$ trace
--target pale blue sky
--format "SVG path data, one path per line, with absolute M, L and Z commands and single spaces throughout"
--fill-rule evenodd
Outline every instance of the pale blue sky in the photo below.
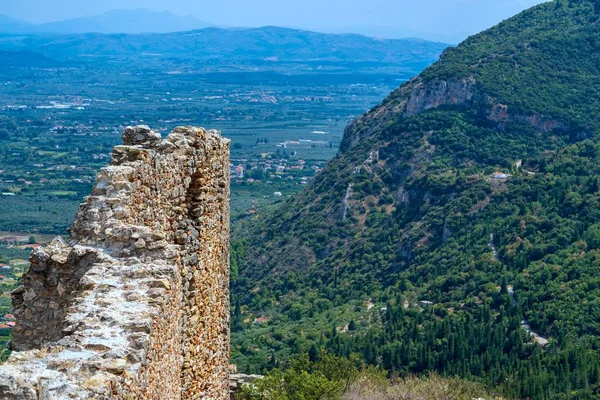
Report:
M 181 15 L 191 14 L 204 21 L 221 26 L 253 26 L 276 25 L 334 32 L 371 30 L 373 34 L 383 36 L 403 36 L 422 33 L 427 33 L 450 37 L 476 33 L 544 0 L 0 0 L 0 13 L 33 22 L 45 22 L 91 15 L 114 9 L 127 9 L 144 8 L 159 10 L 168 10 Z

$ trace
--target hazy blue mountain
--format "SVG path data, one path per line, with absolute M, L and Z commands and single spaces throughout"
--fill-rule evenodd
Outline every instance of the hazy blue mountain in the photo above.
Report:
M 407 28 L 402 26 L 389 26 L 353 25 L 344 27 L 317 29 L 318 31 L 330 33 L 338 33 L 355 32 L 372 37 L 381 37 L 393 39 L 419 38 L 431 41 L 455 44 L 459 43 L 470 36 L 468 32 L 458 29 L 452 32 L 448 32 L 444 34 Z
M 59 63 L 41 54 L 28 51 L 4 51 L 0 50 L 0 67 L 28 67 L 45 68 L 59 65 Z
M 391 63 L 395 65 L 403 62 L 408 67 L 425 63 L 423 67 L 436 60 L 441 52 L 448 45 L 416 39 L 395 40 L 391 39 L 378 39 L 352 34 L 337 35 L 274 27 L 246 29 L 231 29 L 209 28 L 193 31 L 162 34 L 143 34 L 135 35 L 113 34 L 51 35 L 0 35 L 0 50 L 27 50 L 41 53 L 49 57 L 59 59 L 71 59 L 83 56 L 104 57 L 133 57 L 137 56 L 168 57 L 181 57 L 211 59 L 244 60 L 262 60 L 266 62 L 300 61 L 343 61 L 354 62 L 360 53 L 360 62 Z
M 10 33 L 14 33 L 26 31 L 28 27 L 33 26 L 26 22 L 18 20 L 4 14 L 0 14 L 0 32 Z
M 95 33 L 124 33 L 128 34 L 147 33 L 157 33 L 178 32 L 204 28 L 210 25 L 191 16 L 180 16 L 167 11 L 159 12 L 143 9 L 137 10 L 115 10 L 89 17 L 85 17 L 42 24 L 24 24 L 7 17 L 7 24 L 0 16 L 0 31 L 6 33 L 43 33 L 66 34 Z

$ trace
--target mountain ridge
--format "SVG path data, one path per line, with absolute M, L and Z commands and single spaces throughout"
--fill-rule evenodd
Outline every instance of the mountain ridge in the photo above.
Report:
M 0 50 L 0 67 L 32 67 L 43 68 L 60 66 L 60 64 L 54 60 L 44 56 L 41 54 L 28 51 L 4 51 Z
M 40 24 L 24 23 L 7 16 L 4 19 L 15 21 L 11 24 L 0 24 L 0 32 L 5 33 L 30 34 L 68 34 L 101 33 L 109 34 L 114 33 L 136 34 L 145 33 L 170 33 L 204 28 L 211 25 L 201 21 L 190 15 L 182 16 L 166 11 L 155 11 L 147 9 L 125 10 L 127 9 L 109 11 L 96 15 Z
M 19 20 L 4 14 L 0 14 L 0 29 L 5 30 L 9 32 L 13 32 L 18 31 L 24 28 L 30 24 Z
M 233 295 L 240 304 L 234 338 L 235 360 L 260 360 L 267 348 L 279 349 L 270 356 L 284 358 L 289 354 L 321 346 L 338 355 L 356 354 L 368 363 L 405 374 L 435 371 L 486 382 L 513 398 L 554 398 L 576 386 L 581 389 L 581 398 L 592 398 L 598 390 L 598 358 L 596 312 L 576 299 L 588 295 L 587 301 L 597 302 L 600 291 L 576 289 L 600 271 L 595 233 L 598 201 L 598 136 L 600 132 L 598 63 L 599 3 L 589 0 L 569 0 L 538 5 L 444 52 L 439 61 L 392 93 L 384 102 L 348 125 L 339 153 L 302 193 L 275 210 L 249 219 L 235 233 L 234 258 L 238 276 Z M 568 367 L 590 383 L 586 388 L 553 365 L 562 361 L 571 353 L 573 363 Z M 530 338 L 530 329 L 550 339 L 548 353 Z M 261 315 L 270 320 L 268 329 L 248 326 L 244 321 Z M 291 344 L 285 341 L 286 332 L 303 332 L 300 339 Z M 348 333 L 349 322 L 360 329 Z
M 447 45 L 415 39 L 402 40 L 369 38 L 361 35 L 343 35 L 327 34 L 276 27 L 237 29 L 227 29 L 211 27 L 199 30 L 160 34 L 106 34 L 92 33 L 73 35 L 0 35 L 0 50 L 28 50 L 38 52 L 50 57 L 71 59 L 82 54 L 89 54 L 95 57 L 108 56 L 129 56 L 138 57 L 145 54 L 156 54 L 164 56 L 193 57 L 234 57 L 252 59 L 257 57 L 275 62 L 286 60 L 318 60 L 335 59 L 352 60 L 354 54 L 358 51 L 372 56 L 365 57 L 365 61 L 388 62 L 397 63 L 410 57 L 422 58 L 429 63 L 437 59 L 438 55 Z

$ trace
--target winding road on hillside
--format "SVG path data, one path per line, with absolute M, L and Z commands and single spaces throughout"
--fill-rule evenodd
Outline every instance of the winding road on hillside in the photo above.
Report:
M 527 319 L 523 319 L 521 322 L 521 326 L 528 332 L 534 341 L 543 347 L 549 343 L 548 339 L 543 337 L 531 329 L 531 327 Z M 494 244 L 494 237 L 492 233 L 490 236 L 490 240 L 488 243 L 488 245 L 492 251 L 494 259 L 499 262 L 502 262 L 499 257 L 498 252 Z M 507 286 L 508 292 L 514 302 L 516 303 L 515 294 L 513 286 Z

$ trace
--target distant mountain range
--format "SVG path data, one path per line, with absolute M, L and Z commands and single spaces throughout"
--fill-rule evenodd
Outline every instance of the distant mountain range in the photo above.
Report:
M 50 34 L 0 34 L 0 50 L 9 51 L 32 51 L 60 61 L 73 61 L 79 59 L 96 59 L 100 57 L 123 57 L 127 58 L 144 57 L 160 58 L 173 57 L 190 59 L 238 61 L 285 62 L 307 61 L 312 62 L 332 61 L 355 62 L 360 53 L 360 62 L 389 63 L 393 65 L 403 65 L 408 68 L 418 65 L 421 69 L 435 61 L 447 45 L 416 39 L 378 39 L 352 34 L 337 35 L 275 27 L 240 29 L 207 28 L 199 30 L 161 34 L 141 34 L 135 35 L 90 33 L 62 35 Z
M 60 64 L 56 61 L 51 59 L 41 54 L 28 51 L 4 51 L 0 50 L 0 67 L 30 67 L 43 68 L 54 67 Z
M 107 34 L 116 33 L 134 34 L 143 33 L 161 33 L 178 32 L 204 28 L 211 25 L 190 16 L 181 16 L 165 11 L 160 12 L 143 9 L 137 10 L 116 10 L 93 16 L 41 24 L 33 24 L 15 19 L 5 15 L 0 14 L 0 33 L 37 34 L 70 34 L 93 33 L 103 33 Z
M 443 34 L 429 31 L 423 31 L 411 29 L 401 25 L 395 27 L 387 26 L 363 25 L 354 25 L 345 27 L 331 28 L 315 29 L 320 32 L 333 33 L 343 33 L 352 32 L 359 33 L 366 36 L 373 37 L 377 37 L 394 39 L 411 38 L 419 38 L 431 41 L 454 44 L 458 44 L 468 37 L 471 33 L 458 29 L 455 31 Z
M 215 25 L 202 21 L 191 15 L 182 16 L 166 11 L 156 11 L 145 9 L 135 10 L 113 10 L 97 15 L 40 24 L 31 23 L 19 20 L 4 14 L 0 14 L 0 33 L 19 34 L 72 34 L 95 33 L 113 34 L 168 33 L 188 31 L 210 27 Z M 445 35 L 428 32 L 411 30 L 403 26 L 388 27 L 376 26 L 359 25 L 346 27 L 310 29 L 319 32 L 335 34 L 359 33 L 365 36 L 398 39 L 417 37 L 433 41 L 448 43 L 458 43 L 469 35 L 465 32 L 456 32 Z M 292 29 L 306 29 L 296 26 L 285 26 Z
M 4 14 L 0 14 L 0 32 L 7 33 L 20 33 L 25 31 L 28 26 L 33 26 L 25 22 L 20 21 Z

